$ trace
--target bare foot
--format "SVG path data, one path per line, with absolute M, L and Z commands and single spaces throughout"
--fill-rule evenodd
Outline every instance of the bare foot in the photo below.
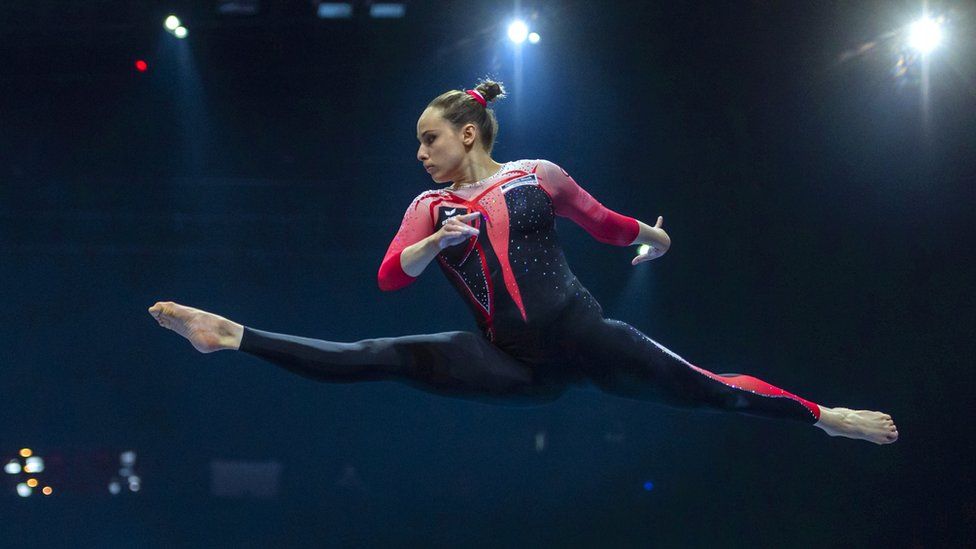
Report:
M 243 331 L 243 326 L 220 316 L 204 311 L 170 302 L 157 302 L 147 310 L 161 326 L 173 330 L 190 341 L 194 348 L 203 353 L 208 353 L 220 350 L 231 349 L 235 350 L 239 348 Z
M 821 413 L 819 421 L 814 425 L 825 431 L 828 435 L 867 440 L 879 444 L 889 444 L 895 442 L 898 437 L 898 431 L 890 415 L 878 411 L 856 410 L 841 407 L 831 408 L 820 406 Z

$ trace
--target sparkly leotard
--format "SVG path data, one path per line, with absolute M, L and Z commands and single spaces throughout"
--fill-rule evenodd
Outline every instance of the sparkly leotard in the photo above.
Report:
M 329 382 L 397 380 L 443 395 L 507 403 L 540 403 L 558 397 L 568 385 L 587 381 L 612 394 L 678 406 L 732 410 L 750 414 L 812 422 L 820 418 L 818 405 L 749 375 L 717 374 L 691 364 L 626 323 L 603 318 L 602 309 L 569 268 L 554 229 L 557 215 L 572 220 L 601 242 L 621 246 L 635 242 L 640 224 L 603 206 L 577 184 L 562 168 L 546 160 L 522 160 L 507 163 L 493 176 L 459 189 L 425 191 L 413 200 L 381 264 L 377 281 L 383 290 L 399 290 L 415 280 L 403 271 L 400 260 L 403 250 L 436 232 L 448 218 L 476 211 L 482 216 L 472 223 L 481 233 L 440 252 L 435 260 L 470 308 L 482 333 L 454 332 L 340 343 L 265 332 L 246 327 L 240 349 L 306 376 Z

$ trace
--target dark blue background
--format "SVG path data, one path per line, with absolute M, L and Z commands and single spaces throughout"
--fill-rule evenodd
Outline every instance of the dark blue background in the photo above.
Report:
M 938 3 L 952 15 L 950 42 L 932 56 L 926 102 L 918 65 L 902 78 L 892 75 L 899 40 L 884 35 L 917 17 L 920 6 L 901 2 L 522 2 L 522 11 L 543 39 L 518 51 L 504 37 L 511 4 L 482 2 L 410 2 L 405 20 L 318 21 L 306 2 L 265 2 L 256 18 L 217 17 L 211 2 L 15 2 L 0 8 L 0 448 L 5 463 L 24 445 L 49 458 L 49 475 L 64 482 L 53 497 L 18 498 L 8 481 L 0 498 L 2 545 L 469 546 L 935 546 L 971 540 L 976 513 L 973 474 L 973 185 L 976 174 L 976 72 L 972 2 Z M 416 160 L 415 121 L 429 100 L 447 89 L 472 87 L 482 75 L 503 81 L 511 95 L 496 106 L 501 128 L 494 159 L 545 158 L 560 164 L 605 205 L 651 223 L 661 214 L 674 245 L 664 258 L 632 269 L 633 250 L 603 246 L 565 220 L 559 226 L 570 264 L 612 317 L 628 321 L 694 363 L 714 371 L 750 373 L 825 405 L 885 410 L 896 419 L 902 438 L 888 447 L 826 436 L 810 427 L 738 416 L 680 411 L 578 389 L 546 407 L 518 409 L 443 399 L 393 384 L 320 385 L 235 352 L 201 355 L 145 313 L 157 299 L 183 302 L 262 329 L 337 340 L 475 328 L 465 308 L 435 269 L 406 290 L 386 295 L 376 288 L 375 271 L 410 199 L 433 184 Z M 275 499 L 227 499 L 210 496 L 210 460 L 280 461 L 282 490 Z M 130 448 L 138 451 L 143 490 L 112 498 L 104 487 L 113 468 L 95 466 Z M 182 15 L 191 36 L 178 42 L 159 25 L 169 10 Z M 144 75 L 130 68 L 137 57 L 150 62 Z M 360 484 L 338 482 L 351 466 Z M 538 432 L 547 433 L 543 452 L 534 447 Z M 873 41 L 862 55 L 843 55 Z

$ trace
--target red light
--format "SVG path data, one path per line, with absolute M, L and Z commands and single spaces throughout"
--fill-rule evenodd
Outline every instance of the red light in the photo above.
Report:
M 148 68 L 148 64 L 143 60 L 140 59 L 135 62 L 135 68 L 140 72 L 146 72 Z

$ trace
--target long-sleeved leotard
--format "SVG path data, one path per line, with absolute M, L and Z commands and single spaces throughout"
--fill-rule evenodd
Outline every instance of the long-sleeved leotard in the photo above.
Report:
M 736 374 L 715 374 L 691 364 L 625 323 L 603 318 L 602 309 L 569 268 L 557 238 L 555 216 L 568 217 L 601 242 L 620 246 L 634 243 L 640 229 L 637 221 L 602 206 L 556 164 L 543 160 L 524 160 L 506 163 L 495 175 L 457 191 L 439 190 L 422 193 L 411 203 L 379 269 L 378 282 L 383 290 L 401 289 L 415 280 L 404 272 L 399 259 L 404 249 L 434 233 L 450 217 L 477 211 L 482 214 L 473 224 L 481 233 L 438 253 L 436 261 L 471 309 L 484 336 L 461 332 L 337 343 L 276 334 L 247 328 L 240 348 L 311 378 L 336 382 L 394 378 L 440 394 L 515 403 L 552 400 L 572 383 L 588 380 L 610 393 L 678 406 L 736 410 L 750 414 L 812 422 L 820 418 L 818 405 L 755 378 Z

